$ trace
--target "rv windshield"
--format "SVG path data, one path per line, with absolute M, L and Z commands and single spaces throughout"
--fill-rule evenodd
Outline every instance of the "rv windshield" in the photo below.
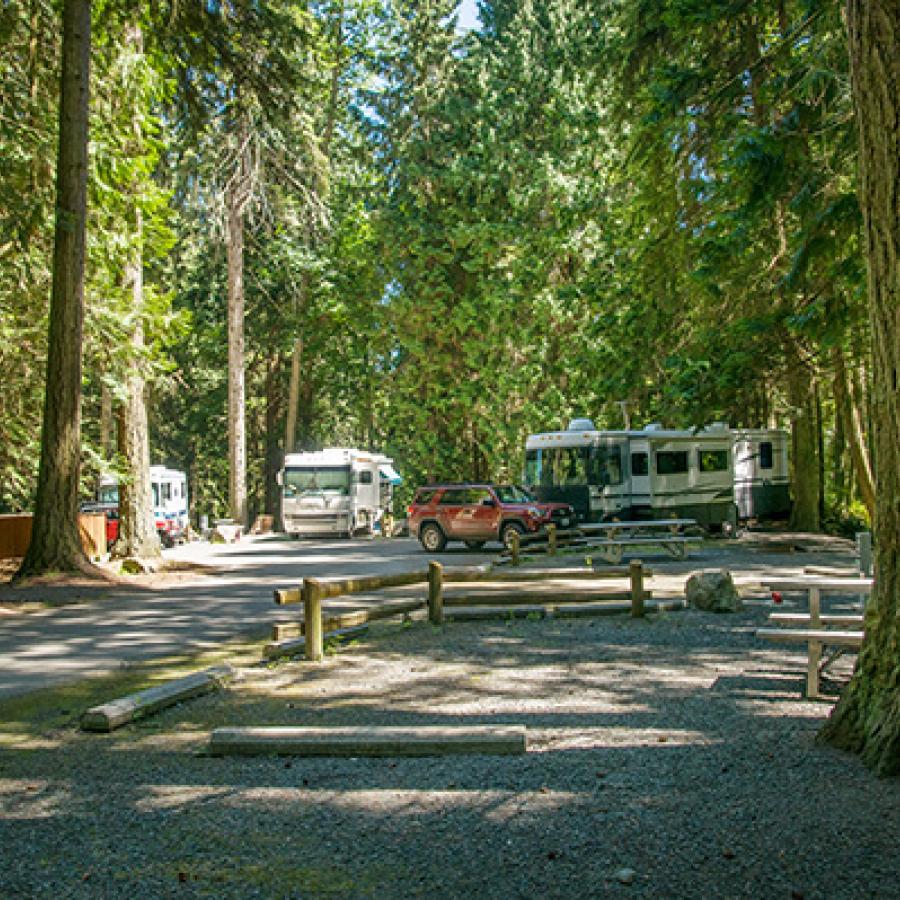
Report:
M 548 487 L 588 485 L 620 485 L 623 480 L 621 446 L 553 448 L 526 451 L 526 479 L 527 484 Z
M 117 485 L 104 485 L 100 487 L 98 497 L 99 502 L 103 503 L 118 504 L 119 500 L 118 487 Z
M 350 467 L 310 467 L 286 468 L 284 475 L 284 496 L 288 498 L 310 493 L 331 492 L 342 494 L 348 494 L 350 485 Z

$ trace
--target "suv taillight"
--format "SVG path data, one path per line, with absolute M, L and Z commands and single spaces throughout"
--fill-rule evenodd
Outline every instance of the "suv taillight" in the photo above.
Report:
M 413 509 L 414 509 L 413 505 L 409 505 L 407 508 L 407 515 L 411 515 L 413 513 Z

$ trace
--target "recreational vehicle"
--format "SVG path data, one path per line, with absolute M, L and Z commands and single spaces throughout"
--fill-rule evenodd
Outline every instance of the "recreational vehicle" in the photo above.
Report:
M 149 470 L 152 494 L 153 514 L 156 530 L 163 545 L 169 547 L 186 538 L 188 529 L 188 513 L 187 480 L 184 472 L 161 466 L 151 466 Z M 100 480 L 96 501 L 81 508 L 106 512 L 108 544 L 112 544 L 118 536 L 119 506 L 119 482 L 113 475 L 103 475 Z
M 637 519 L 687 517 L 708 528 L 734 528 L 737 516 L 733 487 L 731 431 L 721 422 L 697 431 L 665 429 L 655 423 L 637 431 L 597 431 L 589 419 L 575 419 L 565 431 L 529 435 L 526 444 L 525 483 L 539 499 L 570 502 L 581 521 L 600 521 L 616 518 Z
M 743 520 L 756 519 L 778 519 L 788 517 L 791 508 L 788 457 L 789 436 L 786 431 L 774 429 L 735 429 L 733 433 L 734 445 L 734 488 L 739 517 Z
M 392 459 L 377 453 L 350 448 L 327 448 L 323 450 L 288 454 L 278 482 L 282 485 L 282 513 L 284 530 L 294 537 L 326 534 L 352 536 L 359 531 L 372 535 L 391 506 L 393 486 L 402 482 L 392 465 Z

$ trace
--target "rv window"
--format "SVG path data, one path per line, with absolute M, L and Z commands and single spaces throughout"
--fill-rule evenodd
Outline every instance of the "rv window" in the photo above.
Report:
M 155 508 L 156 507 L 160 506 L 160 498 L 159 485 L 156 483 L 152 483 L 153 504 Z
M 317 493 L 327 491 L 332 491 L 342 494 L 349 493 L 350 473 L 349 468 L 339 467 L 322 467 L 310 466 L 309 467 L 285 468 L 283 484 L 284 497 L 289 498 L 302 495 L 306 493 Z
M 700 472 L 707 472 L 727 471 L 728 467 L 728 454 L 727 450 L 698 450 L 698 467 Z
M 631 455 L 631 474 L 634 476 L 645 476 L 649 474 L 648 455 L 646 452 L 638 452 Z
M 662 475 L 669 475 L 687 473 L 688 469 L 688 455 L 687 451 L 662 451 L 656 453 L 656 473 Z
M 367 470 L 359 472 L 359 483 L 364 484 L 372 484 L 372 472 Z
M 527 485 L 536 485 L 542 482 L 542 476 L 543 472 L 541 462 L 541 450 L 527 450 L 526 452 L 524 480 Z
M 761 442 L 759 449 L 759 465 L 761 469 L 773 469 L 773 443 L 766 441 L 768 442 Z
M 598 447 L 595 451 L 595 467 L 592 482 L 601 486 L 610 485 L 620 485 L 623 481 L 621 449 L 618 445 L 608 447 Z

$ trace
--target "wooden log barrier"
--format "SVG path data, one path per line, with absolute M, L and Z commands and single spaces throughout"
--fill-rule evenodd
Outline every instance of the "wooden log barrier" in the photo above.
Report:
M 556 555 L 557 549 L 557 528 L 555 524 L 551 523 L 547 527 L 548 537 L 548 553 L 552 556 Z
M 510 541 L 509 548 L 511 563 L 512 566 L 518 566 L 520 563 L 520 546 L 521 542 L 519 533 L 517 531 L 513 531 L 510 535 Z
M 428 612 L 429 620 L 432 625 L 440 625 L 444 624 L 443 601 L 443 566 L 438 562 L 432 560 L 429 564 L 428 585 Z
M 303 597 L 304 603 L 305 643 L 306 659 L 313 661 L 321 661 L 324 655 L 322 612 L 322 600 L 320 582 L 316 579 L 309 578 L 304 580 Z
M 80 725 L 83 730 L 97 732 L 108 732 L 159 710 L 183 701 L 212 691 L 234 675 L 233 667 L 226 664 L 195 673 L 159 686 L 147 689 L 89 709 L 81 717 Z
M 215 729 L 210 736 L 209 749 L 210 755 L 292 755 L 310 757 L 381 757 L 458 755 L 463 754 L 496 755 L 519 754 L 527 751 L 526 729 L 522 725 L 457 727 L 441 726 L 380 726 L 292 727 L 286 726 L 264 727 L 229 727 Z

